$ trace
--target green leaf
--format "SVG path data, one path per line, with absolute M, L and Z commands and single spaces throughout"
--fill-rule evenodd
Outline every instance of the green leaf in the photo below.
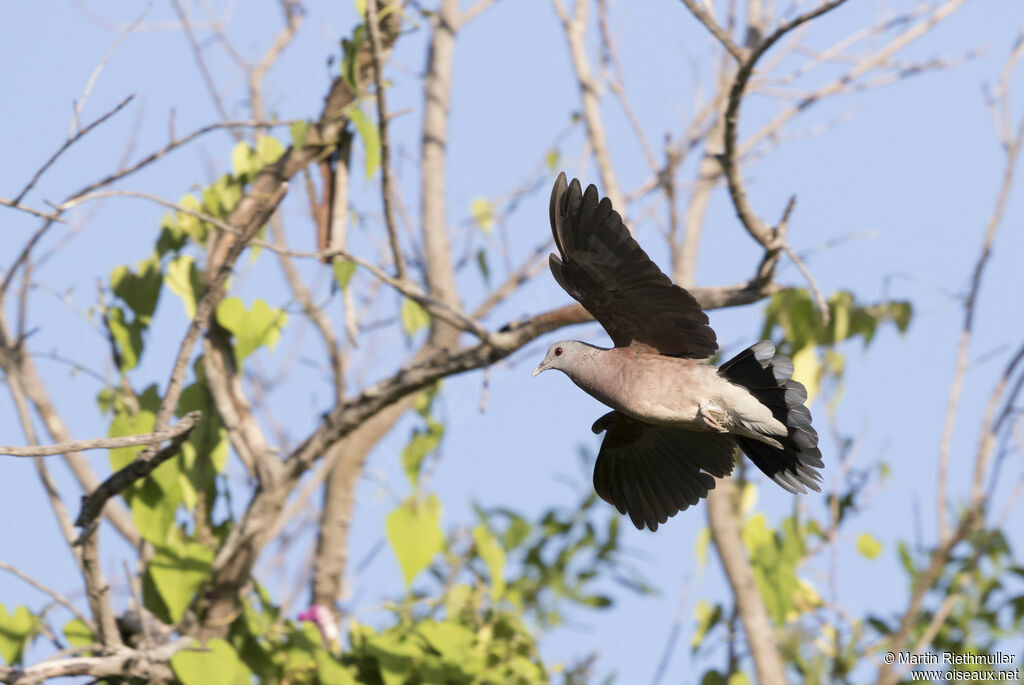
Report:
M 188 236 L 177 223 L 176 216 L 169 213 L 165 213 L 162 218 L 160 224 L 161 231 L 157 240 L 156 249 L 158 256 L 162 257 L 169 252 L 180 250 L 186 243 Z
M 180 472 L 179 459 L 175 458 L 163 463 L 149 478 L 125 491 L 125 499 L 129 504 L 135 524 L 143 538 L 154 544 L 164 544 L 174 525 L 177 508 L 182 500 L 181 486 L 177 476 Z M 158 475 L 171 473 L 173 480 L 166 491 L 155 479 Z
M 280 157 L 284 154 L 285 150 L 284 146 L 275 138 L 271 136 L 261 136 L 257 142 L 256 155 L 261 168 L 276 163 Z
M 898 545 L 898 550 L 901 563 L 903 567 L 912 580 L 916 580 L 918 572 L 915 565 L 909 549 L 905 542 L 900 541 Z
M 242 196 L 242 184 L 235 177 L 225 174 L 204 189 L 202 194 L 205 213 L 223 220 L 227 218 L 237 205 Z
M 160 401 L 155 384 L 151 385 L 139 397 L 139 412 L 132 414 L 123 406 L 117 408 L 114 417 L 108 430 L 108 437 L 113 438 L 139 434 L 143 434 L 151 432 L 155 423 L 155 414 Z M 109 461 L 113 471 L 119 470 L 134 460 L 143 447 L 137 446 L 113 449 L 109 450 Z
M 349 117 L 356 128 L 365 150 L 365 177 L 368 181 L 380 166 L 381 162 L 381 145 L 377 125 L 358 108 L 352 108 L 349 112 Z
M 357 264 L 353 261 L 342 259 L 337 259 L 332 262 L 332 268 L 337 284 L 342 291 L 346 290 L 357 268 Z
M 806 388 L 808 397 L 806 403 L 811 405 L 818 390 L 822 375 L 823 367 L 819 359 L 817 348 L 809 345 L 801 348 L 791 356 L 794 368 L 793 379 L 803 384 Z
M 857 540 L 856 546 L 858 551 L 868 559 L 874 559 L 878 557 L 882 550 L 882 544 L 869 533 L 862 533 Z
M 697 626 L 694 631 L 691 641 L 691 647 L 694 651 L 700 646 L 708 632 L 718 623 L 722 616 L 722 606 L 717 604 L 713 607 L 704 600 L 700 600 L 696 606 L 694 612 L 695 617 L 697 621 Z
M 247 179 L 257 172 L 259 168 L 259 164 L 255 152 L 249 144 L 244 141 L 240 141 L 235 146 L 232 151 L 231 159 L 233 172 L 235 176 L 245 179 Z
M 493 227 L 494 221 L 493 211 L 494 207 L 486 198 L 478 197 L 471 201 L 471 214 L 474 220 L 482 231 L 486 234 L 490 233 Z
M 97 638 L 92 632 L 88 626 L 79 619 L 75 618 L 68 622 L 63 628 L 63 634 L 70 645 L 77 647 L 87 646 L 98 642 Z
M 309 126 L 307 121 L 303 120 L 299 120 L 292 123 L 289 129 L 292 141 L 292 145 L 295 151 L 301 151 L 304 145 Z
M 913 311 L 912 304 L 906 301 L 890 303 L 890 312 L 894 322 L 901 334 L 905 333 L 909 326 Z
M 143 351 L 142 331 L 144 326 L 137 320 L 127 323 L 124 312 L 120 307 L 113 306 L 108 308 L 106 317 L 107 325 L 114 340 L 120 359 L 120 370 L 126 372 L 136 367 Z
M 25 606 L 20 606 L 10 615 L 4 605 L 0 603 L 0 657 L 9 665 L 19 664 L 24 656 L 24 652 L 36 630 L 39 623 L 38 617 L 32 615 Z
M 421 464 L 426 456 L 435 450 L 439 445 L 444 429 L 443 425 L 429 418 L 426 430 L 415 430 L 408 444 L 403 450 L 401 457 L 404 470 L 414 488 L 418 482 Z
M 517 547 L 529 536 L 532 526 L 527 520 L 520 516 L 513 514 L 510 518 L 509 523 L 503 535 L 503 544 L 506 549 L 510 550 Z
M 287 313 L 280 309 L 272 308 L 263 300 L 256 300 L 250 310 L 246 310 L 240 298 L 234 297 L 220 301 L 216 310 L 216 318 L 219 324 L 232 333 L 235 339 L 234 350 L 237 365 L 241 368 L 242 361 L 254 351 L 264 345 L 273 350 L 280 336 L 281 330 L 286 324 L 288 319 Z
M 178 227 L 199 243 L 205 243 L 209 229 L 207 224 L 193 214 L 179 211 L 177 214 L 177 223 Z M 190 193 L 182 197 L 179 201 L 179 206 L 193 212 L 202 213 L 202 207 L 198 199 Z
M 315 659 L 317 667 L 317 680 L 320 685 L 357 685 L 357 680 L 350 670 L 340 663 L 325 650 L 321 649 L 315 652 Z
M 710 530 L 706 525 L 699 530 L 695 544 L 695 555 L 697 559 L 699 567 L 703 568 L 706 565 L 711 536 Z
M 358 16 L 361 20 L 365 20 L 367 11 L 366 0 L 354 0 L 355 8 Z
M 423 328 L 429 325 L 430 319 L 430 315 L 420 304 L 413 300 L 408 298 L 404 298 L 402 303 L 400 312 L 402 325 L 406 335 L 410 337 Z
M 725 678 L 719 671 L 712 669 L 704 674 L 701 680 L 701 685 L 725 685 Z
M 545 164 L 550 174 L 556 171 L 560 161 L 560 154 L 558 150 L 552 148 L 545 156 Z
M 486 250 L 481 249 L 476 252 L 476 263 L 486 283 L 490 284 L 490 272 Z
M 729 676 L 730 677 L 726 680 L 727 685 L 749 685 L 749 679 L 744 672 L 736 672 Z
M 747 514 L 753 509 L 756 504 L 758 496 L 757 485 L 749 481 L 744 483 L 741 491 L 740 504 L 740 509 L 743 514 Z
M 198 381 L 183 389 L 176 413 L 179 418 L 191 411 L 198 410 L 203 412 L 203 419 L 190 434 L 189 438 L 182 446 L 179 477 L 181 489 L 181 498 L 187 508 L 194 509 L 197 504 L 197 492 L 205 492 L 208 515 L 211 504 L 216 496 L 215 475 L 224 471 L 229 453 L 227 434 L 213 405 L 205 382 Z M 197 377 L 202 373 L 201 360 L 196 360 Z
M 183 685 L 206 685 L 210 683 L 232 683 L 236 678 L 237 674 L 245 668 L 232 645 L 223 639 L 215 638 L 192 650 L 183 650 L 176 653 L 170 659 L 172 669 Z
M 168 287 L 181 298 L 184 305 L 186 314 L 190 320 L 195 317 L 196 307 L 202 292 L 202 285 L 199 272 L 192 256 L 184 255 L 172 261 L 168 266 L 165 280 Z
M 141 262 L 134 273 L 125 266 L 119 266 L 111 273 L 110 280 L 114 294 L 126 303 L 134 313 L 136 318 L 144 325 L 148 326 L 157 304 L 163 280 L 159 258 L 155 257 Z
M 464 658 L 476 640 L 476 633 L 467 627 L 451 621 L 438 622 L 430 619 L 422 621 L 415 629 L 427 642 L 431 647 L 444 656 L 458 658 Z
M 158 546 L 148 569 L 160 596 L 167 608 L 172 622 L 177 623 L 182 617 L 198 591 L 209 575 L 214 555 L 213 550 L 199 543 L 177 540 L 175 544 Z
M 473 536 L 476 552 L 486 565 L 489 573 L 491 586 L 491 597 L 495 602 L 501 598 L 505 590 L 504 570 L 505 566 L 505 554 L 495 535 L 485 526 L 479 525 L 473 528 Z
M 440 525 L 441 505 L 436 495 L 431 495 L 422 501 L 408 500 L 389 514 L 386 524 L 387 535 L 398 560 L 407 586 L 411 584 L 415 577 L 430 564 L 434 556 L 443 549 L 444 539 Z
M 342 46 L 343 54 L 341 62 L 341 74 L 343 79 L 349 87 L 354 96 L 358 96 L 360 92 L 360 85 L 358 81 L 357 66 L 357 57 L 366 35 L 365 25 L 361 23 L 354 28 L 352 39 L 342 39 Z

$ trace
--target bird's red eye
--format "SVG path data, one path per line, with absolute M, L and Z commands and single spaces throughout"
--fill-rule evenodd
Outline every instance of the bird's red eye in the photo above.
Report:
M 561 356 L 563 352 L 563 348 L 561 347 L 556 347 L 554 351 L 554 355 L 557 356 Z

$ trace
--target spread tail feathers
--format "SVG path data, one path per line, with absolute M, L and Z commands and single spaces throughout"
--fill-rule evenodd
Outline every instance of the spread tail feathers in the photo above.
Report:
M 803 385 L 792 379 L 794 368 L 791 360 L 783 355 L 775 355 L 775 346 L 769 341 L 762 341 L 745 350 L 719 368 L 719 373 L 730 381 L 747 389 L 754 397 L 771 410 L 775 418 L 788 428 L 788 437 L 771 436 L 783 444 L 781 449 L 749 437 L 734 436 L 740 447 L 759 469 L 785 489 L 793 493 L 806 493 L 805 486 L 820 492 L 821 475 L 816 469 L 824 467 L 817 445 L 818 436 L 811 424 L 811 415 L 804 403 L 808 396 Z

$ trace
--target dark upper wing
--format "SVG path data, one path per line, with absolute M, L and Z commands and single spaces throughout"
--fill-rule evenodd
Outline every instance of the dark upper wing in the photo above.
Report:
M 550 219 L 556 245 L 562 258 L 551 254 L 550 267 L 556 281 L 600 322 L 617 346 L 639 345 L 664 355 L 701 359 L 709 357 L 717 350 L 716 337 L 698 303 L 686 290 L 672 283 L 632 237 L 607 197 L 599 201 L 596 187 L 591 184 L 583 194 L 579 181 L 575 179 L 568 186 L 563 172 L 554 184 L 550 204 Z
M 594 487 L 601 498 L 617 507 L 621 514 L 628 514 L 636 527 L 641 530 L 645 525 L 653 531 L 670 517 L 705 497 L 715 484 L 711 476 L 724 477 L 732 471 L 737 446 L 728 434 L 708 433 L 662 427 L 639 422 L 613 410 L 596 421 L 592 430 L 596 433 L 607 431 L 595 464 Z

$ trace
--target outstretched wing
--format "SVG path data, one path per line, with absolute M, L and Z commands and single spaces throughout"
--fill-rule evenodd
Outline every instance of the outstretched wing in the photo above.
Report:
M 594 487 L 600 497 L 614 506 L 623 514 L 628 514 L 636 527 L 641 530 L 645 525 L 653 531 L 670 517 L 703 499 L 715 484 L 713 476 L 724 477 L 732 471 L 737 450 L 734 439 L 726 434 L 698 432 L 652 425 L 636 421 L 618 412 L 612 411 L 597 420 L 591 429 L 596 433 L 607 431 L 595 464 Z
M 601 323 L 617 347 L 640 346 L 663 355 L 700 359 L 710 357 L 717 349 L 716 335 L 708 324 L 708 318 L 692 295 L 672 282 L 649 257 L 630 234 L 607 197 L 599 201 L 596 187 L 591 185 L 583 193 L 577 178 L 568 185 L 563 172 L 554 184 L 550 204 L 550 220 L 556 245 L 561 256 L 550 255 L 550 268 L 557 282 Z

